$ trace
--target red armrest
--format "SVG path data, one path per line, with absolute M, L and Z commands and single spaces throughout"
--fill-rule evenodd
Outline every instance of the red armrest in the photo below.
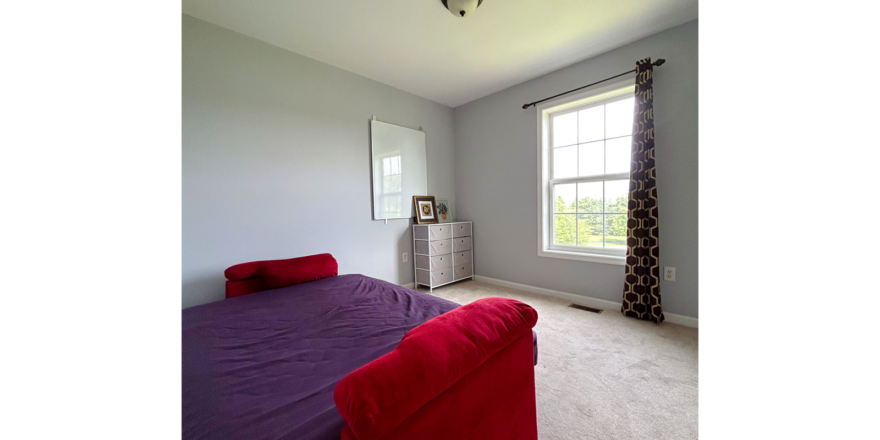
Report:
M 453 310 L 430 320 L 409 332 L 395 350 L 356 370 L 341 380 L 334 392 L 335 404 L 348 425 L 343 431 L 343 438 L 356 438 L 360 440 L 376 440 L 382 438 L 456 438 L 468 429 L 449 420 L 463 408 L 490 409 L 491 415 L 470 414 L 480 419 L 483 429 L 495 433 L 491 438 L 537 438 L 534 389 L 534 373 L 531 330 L 537 320 L 537 312 L 526 304 L 506 298 L 486 298 Z M 521 435 L 510 436 L 511 426 Z

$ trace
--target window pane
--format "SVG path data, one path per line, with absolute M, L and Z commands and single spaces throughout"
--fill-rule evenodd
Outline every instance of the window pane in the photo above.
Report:
M 577 144 L 577 111 L 560 116 L 553 117 L 553 147 L 557 147 Z
M 579 152 L 578 162 L 579 171 L 579 176 L 588 176 L 604 174 L 604 141 L 600 141 L 579 145 Z
M 631 150 L 632 136 L 628 136 L 620 138 L 612 139 L 605 141 L 606 163 L 606 173 L 611 174 L 629 172 L 631 160 Z
M 603 238 L 602 214 L 578 214 L 578 246 L 602 246 Z
M 553 178 L 577 177 L 577 145 L 568 147 L 559 148 L 553 149 Z
M 573 184 L 566 184 L 554 185 L 554 212 L 568 212 L 575 213 L 576 184 L 572 183 Z
M 578 183 L 578 213 L 602 213 L 603 182 L 594 182 Z
M 579 137 L 579 143 L 595 141 L 604 139 L 604 106 L 600 105 L 589 109 L 580 110 L 578 113 L 579 127 L 578 133 Z
M 605 181 L 605 213 L 628 213 L 628 198 L 629 180 L 616 180 L 614 181 Z
M 575 245 L 576 243 L 576 226 L 575 222 L 576 218 L 576 214 L 554 214 L 554 244 Z
M 627 214 L 610 214 L 605 216 L 605 247 L 626 247 L 626 232 Z
M 605 105 L 605 116 L 606 120 L 605 135 L 605 139 L 632 134 L 634 106 L 634 98 L 630 98 L 625 100 L 619 101 Z

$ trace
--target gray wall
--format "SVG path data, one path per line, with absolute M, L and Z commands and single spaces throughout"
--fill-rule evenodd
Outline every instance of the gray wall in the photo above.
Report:
M 457 218 L 474 220 L 476 269 L 479 275 L 560 291 L 620 302 L 624 279 L 624 266 L 537 257 L 537 222 L 536 183 L 537 176 L 536 109 L 522 110 L 521 105 L 632 69 L 637 61 L 646 57 L 665 58 L 668 63 L 654 71 L 655 144 L 660 225 L 661 265 L 676 267 L 676 282 L 662 282 L 661 291 L 664 311 L 698 318 L 697 252 L 698 120 L 698 24 L 693 21 L 585 61 L 455 108 L 455 169 L 457 200 Z
M 231 265 L 254 260 L 287 258 L 325 252 L 332 253 L 338 260 L 340 273 L 358 273 L 400 284 L 413 282 L 412 263 L 401 263 L 400 252 L 411 252 L 410 220 L 373 221 L 371 216 L 369 119 L 374 114 L 383 121 L 415 128 L 422 126 L 427 136 L 429 193 L 456 203 L 453 176 L 453 112 L 450 108 L 185 15 L 183 19 L 182 137 L 183 192 L 182 245 L 183 307 L 224 299 L 224 269 Z

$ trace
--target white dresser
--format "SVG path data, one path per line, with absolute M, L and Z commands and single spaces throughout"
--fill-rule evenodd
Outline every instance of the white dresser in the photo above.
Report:
M 447 223 L 424 225 L 413 225 L 415 284 L 428 286 L 432 290 L 436 287 L 465 279 L 472 279 L 474 275 L 473 264 L 473 251 L 472 222 L 452 222 Z

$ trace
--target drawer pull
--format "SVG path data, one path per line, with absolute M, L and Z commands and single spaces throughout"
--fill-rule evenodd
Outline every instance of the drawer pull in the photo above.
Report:
M 440 257 L 440 261 L 442 261 L 442 259 L 444 258 Z

